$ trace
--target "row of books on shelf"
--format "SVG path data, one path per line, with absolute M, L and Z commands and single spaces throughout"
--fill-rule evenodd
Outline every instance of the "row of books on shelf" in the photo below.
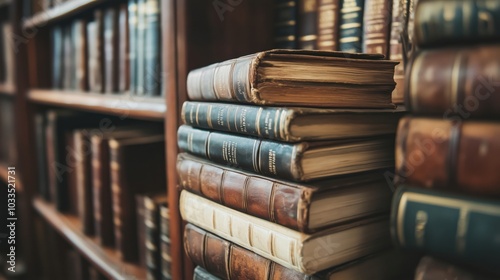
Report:
M 126 3 L 117 5 L 112 3 L 109 7 L 95 10 L 92 17 L 75 19 L 68 25 L 62 25 L 54 26 L 52 30 L 52 53 L 53 57 L 52 74 L 52 88 L 59 89 L 87 91 L 98 93 L 129 94 L 147 96 L 158 96 L 162 94 L 161 36 L 160 27 L 160 1 L 156 0 L 141 1 L 131 0 Z
M 164 275 L 170 278 L 170 242 L 168 210 L 166 203 L 165 144 L 161 124 L 121 122 L 117 119 L 60 110 L 52 110 L 36 115 L 35 122 L 40 194 L 47 200 L 52 202 L 59 212 L 78 216 L 81 222 L 83 234 L 95 236 L 99 245 L 106 247 L 115 248 L 123 261 L 142 264 L 154 278 Z
M 14 58 L 14 40 L 15 36 L 14 36 L 11 24 L 7 21 L 0 20 L 0 85 L 14 86 L 15 71 L 14 64 L 15 63 Z

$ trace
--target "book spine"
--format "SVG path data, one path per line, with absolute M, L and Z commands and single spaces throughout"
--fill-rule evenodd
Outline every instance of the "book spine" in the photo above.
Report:
M 394 79 L 396 83 L 396 86 L 392 94 L 392 99 L 393 103 L 400 104 L 404 102 L 404 92 L 405 76 L 404 74 L 405 66 L 403 62 L 403 48 L 401 40 L 401 35 L 403 31 L 406 24 L 408 11 L 408 0 L 394 0 L 392 8 L 392 16 L 390 38 L 390 50 L 389 59 L 400 62 L 395 68 Z
M 73 133 L 77 164 L 76 165 L 76 180 L 79 203 L 79 214 L 82 224 L 82 233 L 89 235 L 94 235 L 94 227 L 95 223 L 93 213 L 93 203 L 92 180 L 91 182 L 92 175 L 91 171 L 92 167 L 91 150 L 91 144 L 90 139 L 86 130 L 80 130 Z
M 340 13 L 340 9 L 339 4 L 340 0 L 319 0 L 318 13 L 318 49 L 323 50 L 336 51 L 339 47 L 339 31 Z
M 138 245 L 138 263 L 143 269 L 147 270 L 146 259 L 146 237 L 145 210 L 145 206 L 144 202 L 146 196 L 142 194 L 136 194 L 135 198 L 136 204 L 137 229 Z
M 171 267 L 172 267 L 171 247 L 170 222 L 169 209 L 166 204 L 160 205 L 160 230 L 161 264 L 161 274 L 163 279 L 172 279 Z
M 224 279 L 258 279 L 267 280 L 290 279 L 302 280 L 316 279 L 291 269 L 283 266 L 269 260 L 253 252 L 236 245 L 191 224 L 187 224 L 184 231 L 184 245 L 185 251 L 188 256 L 194 263 L 207 270 L 205 273 L 211 273 L 213 278 L 200 278 L 203 279 L 218 279 L 217 277 Z
M 299 40 L 298 45 L 300 49 L 308 49 L 312 50 L 317 49 L 318 44 L 318 0 L 299 0 L 299 26 L 298 30 L 299 32 Z
M 402 182 L 418 185 L 427 188 L 433 188 L 451 190 L 480 195 L 500 197 L 500 177 L 497 170 L 500 165 L 500 159 L 496 156 L 500 151 L 500 144 L 497 140 L 500 136 L 500 124 L 488 122 L 465 122 L 446 120 L 404 117 L 399 123 L 396 147 L 396 172 Z
M 430 46 L 462 42 L 496 40 L 500 35 L 500 21 L 496 20 L 500 17 L 500 3 L 497 1 L 450 0 L 445 2 L 431 1 L 422 1 L 417 6 L 415 14 L 415 21 L 414 28 L 416 45 L 421 46 Z
M 404 248 L 428 252 L 429 254 L 447 256 L 465 262 L 498 271 L 498 255 L 500 251 L 500 244 L 498 240 L 498 225 L 500 225 L 500 205 L 497 201 L 472 198 L 465 196 L 457 196 L 430 190 L 416 189 L 400 186 L 396 191 L 393 202 L 392 230 L 395 241 Z
M 131 95 L 136 94 L 137 86 L 137 74 L 138 62 L 137 58 L 138 36 L 138 7 L 137 0 L 128 0 L 128 14 L 129 20 L 128 18 L 129 28 L 129 51 L 128 55 L 130 68 L 129 69 L 130 81 L 129 90 Z
M 75 77 L 75 89 L 83 91 L 87 91 L 89 87 L 88 84 L 88 58 L 86 26 L 86 20 L 76 20 L 73 24 L 73 32 L 75 48 L 75 66 L 76 70 Z
M 47 145 L 46 141 L 47 141 L 45 130 L 46 130 L 46 120 L 45 115 L 41 113 L 36 113 L 34 122 L 36 139 L 37 164 L 38 178 L 38 186 L 40 195 L 47 200 L 50 200 L 49 188 L 47 174 Z
M 80 207 L 79 203 L 77 182 L 76 173 L 76 166 L 78 160 L 76 156 L 76 150 L 73 133 L 71 130 L 66 130 L 64 134 L 64 143 L 66 150 L 64 163 L 66 167 L 67 175 L 67 192 L 68 196 L 66 197 L 68 206 L 68 213 L 78 217 Z
M 145 95 L 152 96 L 160 96 L 161 94 L 162 75 L 161 64 L 161 53 L 160 51 L 161 47 L 160 24 L 160 4 L 159 0 L 146 0 L 146 12 L 145 19 L 146 23 L 145 32 L 145 45 L 144 49 L 145 53 L 144 57 L 145 69 L 144 86 L 145 84 Z
M 391 8 L 392 0 L 365 0 L 363 26 L 363 53 L 377 53 L 382 54 L 388 57 L 390 28 Z
M 258 62 L 257 58 L 257 54 L 230 60 L 220 63 L 211 65 L 191 71 L 188 75 L 187 80 L 187 86 L 188 96 L 190 100 L 215 101 L 228 101 L 244 103 L 259 103 L 258 97 L 251 91 L 251 74 L 254 72 Z
M 48 190 L 46 199 L 54 203 L 57 196 L 56 194 L 57 190 L 56 189 L 57 179 L 56 172 L 54 164 L 56 163 L 56 155 L 55 144 L 56 138 L 55 125 L 55 114 L 52 110 L 47 113 L 47 124 L 45 128 L 46 146 L 46 162 L 47 176 Z
M 119 7 L 119 18 L 118 22 L 119 34 L 118 36 L 120 41 L 119 46 L 118 58 L 119 62 L 118 73 L 118 91 L 123 94 L 129 90 L 130 82 L 130 59 L 129 55 L 130 49 L 130 32 L 129 30 L 130 26 L 129 21 L 128 8 L 127 4 L 121 4 Z
M 362 51 L 362 43 L 363 27 L 362 23 L 363 19 L 363 12 L 364 0 L 342 0 L 341 12 L 340 27 L 340 31 L 339 48 L 341 51 L 348 52 L 358 53 Z
M 95 65 L 94 72 L 94 91 L 98 93 L 104 93 L 105 91 L 106 72 L 105 71 L 104 35 L 104 13 L 100 10 L 96 10 L 94 14 L 95 20 L 95 55 L 93 64 Z
M 263 138 L 284 141 L 296 140 L 289 132 L 290 123 L 293 118 L 293 110 L 281 107 L 259 107 L 219 103 L 191 102 L 188 101 L 183 104 L 181 115 L 185 124 L 206 129 L 236 133 Z
M 117 9 L 113 7 L 114 8 L 108 8 L 105 13 L 104 24 L 104 54 L 105 62 L 104 66 L 105 76 L 104 84 L 106 93 L 116 93 L 118 90 L 118 63 L 119 65 L 118 57 L 119 49 L 118 42 L 119 44 L 118 31 L 118 13 Z
M 222 278 L 219 278 L 213 275 L 208 272 L 203 268 L 201 266 L 197 266 L 194 271 L 193 280 L 219 280 Z
M 58 26 L 55 26 L 52 31 L 52 54 L 53 58 L 52 75 L 52 88 L 57 89 L 62 89 L 62 67 L 63 59 L 62 61 L 63 53 L 62 55 L 63 47 L 63 34 L 62 27 Z
M 137 67 L 136 76 L 136 94 L 141 96 L 145 94 L 145 79 L 146 75 L 145 62 L 145 49 L 146 17 L 146 0 L 137 0 L 137 19 L 136 52 Z
M 146 261 L 146 267 L 148 274 L 154 276 L 154 279 L 159 279 L 161 276 L 161 267 L 160 234 L 160 225 L 159 227 L 160 220 L 159 205 L 151 198 L 145 195 L 144 200 L 144 221 L 145 225 Z
M 205 164 L 187 159 L 178 158 L 177 169 L 180 180 L 179 183 L 182 188 L 238 211 L 282 225 L 286 227 L 306 232 L 308 228 L 307 224 L 309 204 L 306 200 L 310 196 L 299 189 L 272 181 L 256 177 L 249 176 L 236 172 L 230 170 L 226 170 L 213 165 Z
M 482 45 L 465 49 L 444 49 L 424 51 L 420 53 L 410 65 L 407 74 L 408 87 L 407 109 L 416 113 L 428 115 L 438 115 L 448 119 L 490 118 L 500 116 L 500 96 L 495 93 L 500 91 L 500 71 L 492 71 L 488 69 L 500 69 L 500 47 L 496 45 Z M 440 75 L 424 75 L 430 68 Z
M 297 48 L 297 5 L 298 0 L 276 0 L 275 3 L 275 14 L 274 27 L 275 35 L 274 39 L 275 47 L 281 49 L 293 49 Z
M 183 125 L 178 129 L 178 144 L 180 148 L 190 153 L 203 158 L 209 159 L 214 162 L 241 168 L 268 176 L 299 180 L 301 177 L 301 171 L 297 162 L 299 150 L 301 146 L 292 145 L 284 143 L 275 142 L 252 138 L 196 129 Z
M 68 25 L 63 27 L 63 40 L 64 44 L 63 51 L 64 56 L 63 57 L 63 71 L 62 75 L 63 79 L 63 86 L 62 84 L 63 89 L 69 90 L 73 89 L 73 81 L 75 73 L 74 62 L 74 45 L 72 33 L 72 26 Z
M 113 216 L 112 199 L 110 183 L 109 154 L 109 146 L 106 141 L 99 138 L 100 137 L 92 136 L 92 172 L 93 184 L 92 184 L 94 203 L 93 202 L 94 208 L 95 232 L 100 244 L 104 246 L 114 246 L 115 242 L 113 224 Z

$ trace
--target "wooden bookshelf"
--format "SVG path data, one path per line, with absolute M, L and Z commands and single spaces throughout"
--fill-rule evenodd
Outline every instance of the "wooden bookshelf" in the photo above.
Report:
M 128 263 L 121 261 L 117 251 L 110 248 L 104 248 L 97 244 L 96 239 L 85 235 L 81 231 L 81 221 L 76 217 L 59 213 L 54 206 L 40 198 L 33 199 L 33 206 L 42 218 L 46 221 L 83 255 L 88 261 L 107 277 L 111 279 L 146 279 L 146 271 L 136 264 Z
M 32 102 L 36 103 L 93 112 L 109 114 L 140 119 L 163 121 L 166 110 L 166 106 L 163 97 L 148 97 L 104 94 L 100 94 L 84 92 L 76 92 L 68 91 L 31 89 L 28 93 L 28 99 Z
M 15 94 L 15 86 L 6 84 L 0 84 L 0 95 L 9 96 L 14 96 Z
M 93 8 L 102 3 L 109 2 L 109 0 L 70 0 L 66 2 L 59 1 L 57 6 L 50 9 L 46 11 L 40 12 L 36 14 L 32 17 L 24 20 L 22 27 L 25 29 L 41 27 L 47 24 L 51 24 L 58 21 L 63 19 L 68 18 L 76 14 L 84 12 Z

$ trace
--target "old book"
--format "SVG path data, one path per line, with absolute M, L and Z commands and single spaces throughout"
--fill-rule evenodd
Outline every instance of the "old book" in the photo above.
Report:
M 467 280 L 485 280 L 489 279 L 492 280 L 496 278 L 492 276 L 486 276 L 476 271 L 471 271 L 467 270 L 460 265 L 456 265 L 448 263 L 430 256 L 424 256 L 420 261 L 416 269 L 415 274 L 415 280 L 439 280 L 444 279 Z
M 495 200 L 472 198 L 468 196 L 456 195 L 418 188 L 412 188 L 401 186 L 396 189 L 393 200 L 391 219 L 391 229 L 394 241 L 401 246 L 408 249 L 423 251 L 430 254 L 446 257 L 465 262 L 499 273 L 498 258 L 500 251 L 500 244 L 497 239 L 500 226 L 500 203 Z
M 389 58 L 400 63 L 395 67 L 394 79 L 397 84 L 392 94 L 392 99 L 393 103 L 397 104 L 401 104 L 404 102 L 405 80 L 404 69 L 405 71 L 405 66 L 403 62 L 403 55 L 404 53 L 402 44 L 401 37 L 406 25 L 408 12 L 408 0 L 393 0 L 392 11 L 392 16 L 390 36 L 390 43 Z
M 188 76 L 187 83 L 188 97 L 194 101 L 221 101 L 267 105 L 274 105 L 331 107 L 370 108 L 393 108 L 390 99 L 390 95 L 395 85 L 393 77 L 395 63 L 383 59 L 382 55 L 354 54 L 349 54 L 338 52 L 333 52 L 298 50 L 271 50 L 215 64 L 191 71 Z
M 68 272 L 68 279 L 77 280 L 85 280 L 89 279 L 88 270 L 87 265 L 82 256 L 80 256 L 78 252 L 74 250 L 69 250 L 66 255 L 67 255 L 67 259 L 68 265 L 66 268 Z
M 75 59 L 73 34 L 73 29 L 70 23 L 70 25 L 63 26 L 63 45 L 64 43 L 63 52 L 63 59 L 62 57 L 63 65 L 63 74 L 62 72 L 63 81 L 62 88 L 68 90 L 74 90 L 75 72 Z
M 401 110 L 355 109 L 333 109 L 311 108 L 276 107 L 242 105 L 222 103 L 196 102 L 186 101 L 183 105 L 181 115 L 184 124 L 206 129 L 210 129 L 288 142 L 326 140 L 365 137 L 395 133 L 399 119 L 405 112 Z
M 144 53 L 145 51 L 144 60 L 145 68 L 144 85 L 145 95 L 152 96 L 160 96 L 162 87 L 161 47 L 161 35 L 160 28 L 161 24 L 160 13 L 160 0 L 146 0 L 145 17 L 145 23 L 146 25 L 145 30 Z
M 161 221 L 160 214 L 160 206 L 167 203 L 167 197 L 164 191 L 159 193 L 149 194 L 144 196 L 144 215 L 145 233 L 146 255 L 146 267 L 148 275 L 153 276 L 152 279 L 160 279 L 162 272 L 161 262 L 162 258 L 160 235 L 161 237 L 160 225 Z
M 389 20 L 391 16 L 392 0 L 365 0 L 364 6 L 363 27 L 363 42 L 362 47 L 364 53 L 375 53 L 382 54 L 387 57 L 389 57 L 389 40 L 391 28 L 390 22 Z
M 339 140 L 316 142 L 285 143 L 268 140 L 202 130 L 183 125 L 178 130 L 178 144 L 181 149 L 194 155 L 225 165 L 229 165 L 268 176 L 299 181 L 305 181 L 332 176 L 392 167 L 394 163 L 394 140 L 392 136 L 375 137 L 366 139 L 344 140 Z
M 298 35 L 299 33 L 298 48 L 303 49 L 312 50 L 317 49 L 318 29 L 318 0 L 298 0 L 299 5 L 298 12 Z
M 137 95 L 145 95 L 146 75 L 147 75 L 145 66 L 145 47 L 145 40 L 146 26 L 146 2 L 149 0 L 137 0 L 137 19 L 136 52 L 137 67 L 136 74 L 136 91 L 135 91 Z
M 104 82 L 105 84 L 104 49 L 104 18 L 103 11 L 99 10 L 95 10 L 94 15 L 94 21 L 88 24 L 88 34 L 89 62 L 89 86 L 91 91 L 97 93 L 102 93 L 105 91 Z
M 411 63 L 408 68 L 406 79 L 408 81 L 406 103 L 406 107 L 412 112 L 420 114 L 433 115 L 456 120 L 472 118 L 500 118 L 500 97 L 496 92 L 500 92 L 500 45 L 477 45 L 469 48 L 448 48 L 422 51 Z M 435 75 L 429 75 L 425 73 L 440 73 Z
M 171 266 L 172 268 L 172 261 L 170 245 L 171 245 L 170 232 L 170 220 L 169 209 L 166 203 L 161 205 L 160 206 L 160 237 L 161 259 L 161 275 L 162 279 L 172 279 Z
M 129 80 L 130 78 L 129 91 L 131 95 L 136 94 L 137 88 L 137 77 L 138 59 L 137 53 L 138 43 L 138 7 L 137 0 L 128 0 L 128 28 L 129 32 L 128 37 L 129 41 L 128 45 L 129 45 L 128 57 L 129 65 Z
M 106 93 L 117 93 L 118 89 L 118 82 L 119 78 L 118 74 L 119 60 L 119 54 L 120 50 L 119 43 L 120 42 L 118 28 L 118 17 L 119 19 L 118 11 L 116 7 L 110 7 L 105 10 L 104 15 L 104 62 L 105 60 L 104 67 L 105 76 L 104 85 L 104 89 Z
M 145 270 L 147 269 L 146 262 L 146 236 L 145 214 L 145 207 L 144 202 L 146 194 L 137 194 L 135 197 L 136 205 L 136 209 L 137 231 L 137 236 L 138 244 L 137 242 L 138 250 L 138 265 Z
M 63 34 L 63 27 L 59 26 L 54 26 L 52 30 L 51 38 L 52 50 L 52 58 L 53 56 L 52 63 L 53 63 L 52 68 L 52 88 L 57 89 L 61 89 L 63 84 L 63 68 L 64 70 L 63 61 L 63 51 L 64 47 Z
M 496 20 L 500 17 L 500 2 L 492 0 L 481 1 L 465 0 L 433 1 L 427 1 L 421 0 L 417 6 L 415 14 L 415 43 L 420 46 L 433 46 L 447 44 L 451 44 L 472 42 L 476 43 L 482 41 L 498 41 L 500 37 L 500 21 Z
M 340 279 L 376 279 L 380 280 L 393 279 L 410 279 L 402 277 L 413 274 L 416 263 L 418 259 L 414 256 L 393 249 L 370 255 L 351 262 L 334 267 L 313 275 L 306 275 L 266 259 L 261 256 L 199 228 L 189 223 L 185 229 L 184 247 L 187 254 L 194 263 L 199 265 L 195 270 L 195 275 L 199 274 L 200 279 L 237 279 L 258 280 L 265 279 L 270 280 L 274 279 L 301 280 Z
M 193 280 L 219 280 L 222 279 L 211 274 L 202 267 L 197 265 L 194 271 Z
M 34 120 L 35 134 L 36 147 L 37 159 L 37 167 L 38 189 L 39 195 L 48 201 L 50 200 L 50 196 L 49 189 L 47 174 L 47 161 L 46 138 L 45 131 L 47 123 L 45 114 L 40 112 L 36 112 Z
M 318 49 L 321 50 L 336 51 L 339 49 L 340 13 L 340 0 L 319 0 L 318 7 Z
M 339 50 L 350 53 L 359 53 L 362 51 L 363 29 L 363 16 L 364 0 L 341 0 L 341 8 L 340 13 L 341 17 L 340 22 L 340 29 Z
M 77 162 L 75 145 L 73 136 L 74 132 L 73 130 L 67 130 L 64 135 L 64 143 L 66 150 L 66 154 L 64 163 L 67 168 L 67 180 L 68 196 L 67 198 L 69 207 L 67 212 L 75 216 L 78 216 L 80 207 L 79 204 L 78 192 L 77 179 Z
M 276 0 L 274 6 L 274 11 L 275 15 L 274 22 L 274 47 L 281 49 L 296 49 L 298 45 L 297 42 L 298 10 L 298 0 Z
M 120 4 L 119 9 L 119 17 L 118 21 L 119 35 L 119 50 L 118 83 L 118 90 L 120 93 L 124 93 L 128 91 L 130 87 L 130 59 L 129 55 L 130 51 L 130 29 L 128 9 L 129 8 L 127 4 Z
M 381 172 L 358 174 L 338 177 L 308 184 L 298 184 L 273 179 L 217 165 L 186 154 L 179 154 L 177 164 L 180 186 L 184 189 L 241 212 L 302 232 L 314 232 L 341 223 L 377 214 L 388 213 L 390 206 L 391 192 Z
M 78 19 L 73 22 L 73 40 L 74 44 L 75 72 L 75 89 L 82 91 L 88 91 L 89 87 L 88 76 L 88 60 L 87 37 L 87 21 L 82 19 Z
M 181 191 L 179 207 L 181 215 L 184 220 L 258 254 L 265 258 L 287 267 L 306 274 L 311 274 L 377 252 L 390 246 L 390 238 L 387 218 L 383 216 L 376 217 L 345 224 L 312 234 L 305 234 L 231 209 L 186 191 Z M 321 245 L 324 249 L 320 254 L 316 251 Z
M 92 145 L 90 137 L 91 129 L 80 129 L 74 131 L 73 135 L 74 141 L 74 149 L 76 164 L 75 170 L 76 178 L 76 185 L 78 197 L 78 214 L 81 220 L 83 234 L 92 235 L 95 233 L 94 229 L 95 224 L 94 217 L 93 195 L 92 182 Z
M 111 178 L 112 186 L 114 220 L 114 227 L 117 249 L 123 261 L 137 261 L 138 257 L 137 252 L 137 237 L 135 211 L 136 206 L 134 196 L 140 193 L 155 192 L 164 190 L 166 185 L 165 162 L 165 148 L 164 135 L 154 135 L 124 139 L 113 139 L 109 140 L 110 154 Z M 141 176 L 146 173 L 148 176 Z
M 446 120 L 410 117 L 405 117 L 400 121 L 396 143 L 396 171 L 400 181 L 428 188 L 435 188 L 469 193 L 477 195 L 492 196 L 500 197 L 500 175 L 499 171 L 500 159 L 496 156 L 500 151 L 500 144 L 497 140 L 500 136 L 500 124 L 492 122 L 476 122 L 472 121 L 458 122 L 451 120 Z

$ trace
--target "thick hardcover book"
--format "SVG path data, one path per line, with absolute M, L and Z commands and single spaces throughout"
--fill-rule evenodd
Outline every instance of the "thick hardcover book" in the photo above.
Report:
M 359 53 L 362 51 L 363 29 L 363 16 L 364 0 L 341 0 L 341 10 L 340 29 L 339 50 L 350 53 Z
M 129 90 L 130 82 L 130 59 L 129 55 L 130 49 L 130 39 L 129 35 L 130 33 L 129 29 L 130 27 L 129 23 L 128 6 L 127 4 L 120 4 L 119 9 L 118 23 L 119 41 L 119 51 L 118 80 L 118 91 L 123 94 Z
M 139 194 L 135 196 L 136 206 L 137 231 L 138 249 L 138 264 L 145 270 L 147 270 L 146 261 L 146 234 L 145 213 L 145 207 L 144 202 L 146 194 Z
M 318 29 L 318 0 L 298 0 L 299 5 L 298 14 L 299 12 L 298 21 L 298 35 L 299 33 L 298 48 L 303 49 L 312 50 L 317 49 Z
M 344 224 L 313 234 L 305 234 L 231 209 L 186 191 L 182 191 L 179 202 L 181 215 L 184 220 L 258 254 L 263 257 L 287 267 L 306 274 L 310 274 L 363 257 L 389 247 L 390 243 L 389 224 L 386 216 L 381 216 Z M 320 254 L 318 248 L 324 248 Z
M 161 260 L 160 225 L 161 221 L 160 216 L 160 206 L 167 203 L 167 198 L 163 191 L 159 193 L 144 195 L 144 215 L 145 233 L 146 255 L 146 268 L 149 275 L 154 276 L 153 279 L 160 279 L 162 273 L 161 268 Z
M 53 62 L 52 69 L 52 88 L 57 89 L 61 89 L 63 81 L 63 48 L 64 44 L 63 37 L 63 27 L 59 26 L 54 26 L 52 30 L 51 38 L 52 48 L 52 64 Z
M 403 62 L 403 52 L 404 54 L 401 38 L 401 36 L 405 28 L 407 20 L 408 8 L 408 0 L 393 0 L 392 11 L 392 16 L 390 36 L 390 51 L 389 58 L 400 63 L 395 67 L 394 81 L 395 80 L 397 84 L 392 94 L 392 99 L 393 103 L 397 104 L 401 104 L 404 102 L 405 82 L 405 76 L 404 74 L 405 66 Z
M 427 188 L 433 188 L 463 192 L 478 195 L 500 197 L 500 158 L 496 155 L 500 154 L 500 124 L 493 122 L 477 122 L 471 121 L 463 122 L 450 120 L 404 117 L 399 124 L 396 146 L 396 170 L 399 181 Z
M 388 212 L 390 207 L 391 191 L 381 173 L 368 173 L 337 177 L 323 181 L 306 184 L 297 184 L 273 179 L 217 165 L 186 154 L 179 154 L 177 164 L 177 168 L 179 176 L 179 183 L 182 188 L 233 209 L 302 232 L 312 232 L 355 219 Z
M 451 48 L 431 50 L 425 50 L 418 54 L 407 70 L 407 84 L 406 108 L 416 114 L 434 115 L 445 118 L 458 120 L 478 117 L 487 118 L 500 118 L 500 112 L 500 65 L 500 45 L 478 45 L 468 48 Z M 431 76 L 427 73 L 437 73 Z
M 74 44 L 75 72 L 75 89 L 83 91 L 87 91 L 89 89 L 88 74 L 88 65 L 87 32 L 87 20 L 78 19 L 73 22 L 73 38 Z
M 447 257 L 472 264 L 499 273 L 499 266 L 500 244 L 497 239 L 500 231 L 500 203 L 494 200 L 478 199 L 466 196 L 456 195 L 434 191 L 400 186 L 394 194 L 391 218 L 391 229 L 394 241 L 404 248 L 422 251 L 431 254 Z
M 495 277 L 483 275 L 481 272 L 475 271 L 470 271 L 463 268 L 461 264 L 457 265 L 448 263 L 444 261 L 428 256 L 424 256 L 420 261 L 416 269 L 415 274 L 415 280 L 438 280 L 443 279 L 466 280 L 491 280 L 496 279 Z
M 267 176 L 298 181 L 305 181 L 338 175 L 388 168 L 394 166 L 394 140 L 392 136 L 387 136 L 364 139 L 311 142 L 287 143 L 230 134 L 202 130 L 183 125 L 178 130 L 178 144 L 181 149 L 194 155 L 222 164 L 237 167 Z
M 298 0 L 276 0 L 274 10 L 275 8 L 274 31 L 274 47 L 281 49 L 296 49 L 298 45 L 297 42 L 298 11 Z
M 162 87 L 161 51 L 161 35 L 160 28 L 161 24 L 160 13 L 160 0 L 146 0 L 145 30 L 144 53 L 145 51 L 144 60 L 145 68 L 144 85 L 145 95 L 152 96 L 160 96 Z
M 381 135 L 394 134 L 400 117 L 405 113 L 401 110 L 355 109 L 338 109 L 279 107 L 267 107 L 221 103 L 197 102 L 186 101 L 183 105 L 181 115 L 184 124 L 201 128 L 222 131 L 287 142 L 326 140 L 376 136 Z
M 482 1 L 470 0 L 429 1 L 427 1 L 421 0 L 417 6 L 415 14 L 415 43 L 420 46 L 432 46 L 446 44 L 452 44 L 468 42 L 493 41 L 498 41 L 500 38 L 500 6 L 500 2 L 493 0 L 486 0 Z
M 340 0 L 319 0 L 318 7 L 318 49 L 321 50 L 336 51 L 339 49 L 340 15 Z
M 76 178 L 76 183 L 78 198 L 78 211 L 82 226 L 82 232 L 88 235 L 94 235 L 94 228 L 95 224 L 93 211 L 94 211 L 93 201 L 92 178 L 92 145 L 90 137 L 91 129 L 83 129 L 74 131 L 73 135 L 74 139 L 74 149 L 76 164 L 75 168 Z
M 75 67 L 75 46 L 73 36 L 73 30 L 72 25 L 67 25 L 63 27 L 63 45 L 64 43 L 63 52 L 63 71 L 62 75 L 63 79 L 63 83 L 62 88 L 67 90 L 71 90 L 75 89 L 76 74 Z
M 146 2 L 149 0 L 137 0 L 137 17 L 136 54 L 137 65 L 136 78 L 136 94 L 141 95 L 145 94 L 146 71 L 145 66 L 145 42 L 146 26 Z
M 118 82 L 119 78 L 118 74 L 119 60 L 119 54 L 120 50 L 119 43 L 118 20 L 119 16 L 117 8 L 113 7 L 105 9 L 104 22 L 104 56 L 105 64 L 104 62 L 105 80 L 104 84 L 105 86 L 105 93 L 116 93 L 118 90 Z
M 66 149 L 66 155 L 64 163 L 66 167 L 67 171 L 68 203 L 68 213 L 74 216 L 78 216 L 79 214 L 80 203 L 78 194 L 77 177 L 77 157 L 75 144 L 73 135 L 74 131 L 70 130 L 66 131 L 64 136 L 65 140 L 64 144 Z
M 190 72 L 187 79 L 187 87 L 189 99 L 196 101 L 222 101 L 263 105 L 274 105 L 359 108 L 393 108 L 390 98 L 390 94 L 396 85 L 393 78 L 395 62 L 384 60 L 382 55 L 368 54 L 348 54 L 340 52 L 297 50 L 271 50 L 234 59 L 197 69 Z
M 166 203 L 165 204 L 160 205 L 160 236 L 161 258 L 161 275 L 163 279 L 172 279 L 172 275 L 171 271 L 172 261 L 170 245 L 171 245 L 170 232 L 170 222 L 169 209 Z
M 412 255 L 405 254 L 397 250 L 389 250 L 367 256 L 313 275 L 307 275 L 285 267 L 262 257 L 252 252 L 197 227 L 189 223 L 185 229 L 184 245 L 186 253 L 195 264 L 199 265 L 195 270 L 195 279 L 232 279 L 263 280 L 284 279 L 290 280 L 363 279 L 383 280 L 390 279 L 411 279 L 405 277 L 413 274 L 416 263 L 418 259 Z
M 140 193 L 155 192 L 164 190 L 166 184 L 165 165 L 165 144 L 163 135 L 153 135 L 124 139 L 113 139 L 109 141 L 113 207 L 114 220 L 114 227 L 117 249 L 123 261 L 138 261 L 137 236 L 137 232 L 136 228 L 137 224 L 135 212 L 136 206 L 136 202 L 134 196 Z
M 365 0 L 364 6 L 363 29 L 363 53 L 375 53 L 382 54 L 387 57 L 389 57 L 389 40 L 391 28 L 390 20 L 391 16 L 392 0 Z
M 138 64 L 137 53 L 139 41 L 138 40 L 138 7 L 137 0 L 128 0 L 128 9 L 129 39 L 129 50 L 128 54 L 129 66 L 129 71 L 130 81 L 129 90 L 132 95 L 136 93 L 137 89 L 137 72 Z
M 104 18 L 102 10 L 96 10 L 94 14 L 95 21 L 87 23 L 88 44 L 89 56 L 89 87 L 90 91 L 97 93 L 103 93 L 104 91 L 105 72 L 104 69 L 104 23 L 103 25 Z
M 50 200 L 49 186 L 48 181 L 47 174 L 48 176 L 47 164 L 46 133 L 45 135 L 46 125 L 46 117 L 44 113 L 36 113 L 34 120 L 35 131 L 35 135 L 37 159 L 38 189 L 39 193 L 42 197 L 48 201 Z

